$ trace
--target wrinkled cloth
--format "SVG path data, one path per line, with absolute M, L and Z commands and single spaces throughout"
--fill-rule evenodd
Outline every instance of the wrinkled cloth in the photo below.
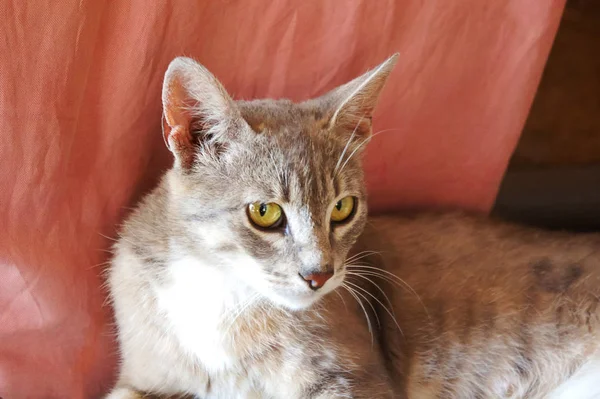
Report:
M 193 56 L 215 74 L 235 98 L 282 97 L 300 100 L 321 94 L 377 65 L 394 52 L 400 52 L 400 59 L 381 98 L 374 120 L 375 134 L 365 159 L 372 212 L 415 207 L 461 207 L 485 212 L 490 209 L 506 166 L 526 118 L 564 7 L 564 0 L 447 1 L 375 0 L 322 1 L 318 0 L 192 0 L 162 1 L 38 0 L 32 1 L 2 0 L 0 8 L 0 398 L 95 398 L 114 381 L 116 348 L 102 275 L 116 228 L 130 208 L 172 162 L 160 132 L 162 76 L 170 60 L 177 55 Z

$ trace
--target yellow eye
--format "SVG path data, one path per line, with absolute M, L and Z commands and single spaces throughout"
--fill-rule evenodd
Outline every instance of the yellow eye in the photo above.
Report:
M 248 214 L 251 221 L 256 225 L 263 228 L 271 228 L 278 227 L 282 220 L 283 212 L 280 206 L 274 203 L 264 203 L 256 202 L 248 205 Z
M 332 211 L 331 218 L 332 222 L 341 222 L 347 219 L 352 213 L 354 209 L 355 205 L 355 201 L 354 197 L 348 196 L 338 201 L 335 205 Z

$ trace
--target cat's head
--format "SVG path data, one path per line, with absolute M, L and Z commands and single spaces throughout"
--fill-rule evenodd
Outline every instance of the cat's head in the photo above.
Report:
M 178 229 L 195 248 L 190 249 L 211 263 L 229 279 L 245 285 L 278 305 L 293 309 L 305 308 L 341 284 L 344 277 L 346 256 L 366 224 L 367 208 L 361 156 L 372 133 L 371 118 L 379 95 L 396 61 L 394 55 L 378 67 L 318 98 L 299 103 L 281 100 L 234 101 L 211 73 L 190 58 L 175 58 L 166 72 L 163 89 L 163 129 L 165 141 L 175 157 L 174 167 L 168 178 L 170 201 L 179 222 Z

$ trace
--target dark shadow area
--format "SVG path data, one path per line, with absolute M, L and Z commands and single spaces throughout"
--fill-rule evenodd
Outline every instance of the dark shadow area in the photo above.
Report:
M 493 214 L 506 219 L 553 229 L 565 229 L 577 231 L 600 231 L 600 165 L 588 165 L 586 166 L 573 166 L 521 169 L 510 170 L 504 178 L 494 209 Z

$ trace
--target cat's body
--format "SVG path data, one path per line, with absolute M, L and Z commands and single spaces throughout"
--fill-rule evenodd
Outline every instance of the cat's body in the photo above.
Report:
M 541 231 L 459 214 L 429 214 L 412 216 L 391 216 L 372 218 L 370 226 L 359 243 L 360 247 L 379 250 L 382 254 L 369 257 L 372 264 L 401 278 L 405 283 L 403 288 L 386 285 L 384 289 L 395 309 L 396 318 L 404 334 L 399 335 L 395 324 L 387 319 L 382 340 L 391 375 L 403 376 L 397 389 L 412 398 L 600 398 L 600 236 Z M 577 392 L 573 386 L 562 395 L 557 388 L 584 366 L 582 373 L 592 372 L 578 386 L 585 390 Z M 362 272 L 371 270 L 358 268 Z
M 295 312 L 277 308 L 262 299 L 245 306 L 255 292 L 235 281 L 229 281 L 217 272 L 211 272 L 215 265 L 204 263 L 202 258 L 193 254 L 179 256 L 164 269 L 165 275 L 158 275 L 155 266 L 173 256 L 173 252 L 154 253 L 155 259 L 140 262 L 140 253 L 170 240 L 173 231 L 164 226 L 170 215 L 162 200 L 163 190 L 159 188 L 147 201 L 152 207 L 142 207 L 127 226 L 134 230 L 119 244 L 111 275 L 111 282 L 119 326 L 123 364 L 120 378 L 142 391 L 175 395 L 186 392 L 204 398 L 292 398 L 321 397 L 336 397 L 341 391 L 335 383 L 349 384 L 344 378 L 350 370 L 355 377 L 362 377 L 366 389 L 361 397 L 372 397 L 371 384 L 378 378 L 383 379 L 382 387 L 390 386 L 382 357 L 375 345 L 372 349 L 364 313 L 354 313 L 352 298 L 347 299 L 348 314 L 337 294 L 327 295 L 314 307 L 302 312 Z M 337 344 L 341 338 L 349 345 L 345 348 Z M 372 363 L 371 370 L 364 366 Z
M 346 290 L 325 297 L 317 307 L 301 313 L 251 306 L 234 321 L 236 307 L 247 298 L 235 298 L 222 279 L 200 262 L 184 259 L 171 264 L 179 281 L 174 290 L 157 294 L 156 301 L 149 299 L 145 287 L 124 287 L 123 292 L 131 293 L 126 306 L 137 311 L 121 319 L 120 330 L 130 340 L 123 340 L 125 361 L 124 376 L 132 385 L 169 394 L 192 392 L 202 397 L 246 398 L 254 388 L 258 397 L 306 397 L 308 392 L 334 387 L 335 379 L 349 377 L 358 388 L 352 397 L 386 397 L 386 386 L 399 397 L 422 398 L 455 397 L 459 398 L 480 397 L 550 398 L 553 391 L 557 398 L 593 398 L 600 395 L 600 356 L 599 349 L 600 313 L 600 237 L 551 233 L 505 225 L 459 214 L 374 218 L 357 247 L 377 251 L 356 262 L 391 272 L 406 282 L 375 275 L 376 270 L 357 267 L 357 272 L 377 283 L 385 292 L 402 333 L 381 304 L 391 309 L 386 299 L 374 285 L 358 277 L 348 279 L 379 299 L 357 289 L 366 298 L 360 298 L 369 313 L 375 341 L 373 347 L 364 311 Z M 154 280 L 127 241 L 115 264 L 127 266 L 116 271 L 115 278 L 135 285 Z M 168 241 L 168 230 L 159 235 L 165 219 L 154 223 L 157 230 L 139 229 L 130 238 L 147 247 L 157 244 L 155 239 Z M 560 392 L 559 388 L 581 369 L 584 373 L 591 372 L 575 385 L 586 387 L 583 391 Z M 159 303 L 162 299 L 176 319 L 167 328 Z M 159 208 L 139 217 L 150 222 L 159 209 L 164 216 L 168 211 Z M 384 332 L 382 336 L 367 300 L 376 310 Z M 305 381 L 303 389 L 298 390 L 297 379 Z M 198 286 L 196 282 L 206 278 L 206 286 Z
M 122 359 L 119 380 L 109 398 L 134 398 L 146 393 L 162 395 L 190 394 L 202 398 L 497 398 L 544 398 L 554 391 L 561 398 L 593 398 L 593 387 L 600 393 L 600 307 L 600 237 L 578 236 L 518 228 L 459 214 L 373 217 L 366 228 L 365 194 L 359 153 L 371 134 L 370 115 L 393 62 L 389 62 L 319 99 L 300 104 L 283 101 L 232 102 L 212 75 L 190 60 L 177 60 L 173 62 L 164 81 L 165 138 L 176 159 L 175 166 L 125 223 L 108 276 L 117 322 Z M 557 389 L 563 383 L 576 383 L 562 397 Z

